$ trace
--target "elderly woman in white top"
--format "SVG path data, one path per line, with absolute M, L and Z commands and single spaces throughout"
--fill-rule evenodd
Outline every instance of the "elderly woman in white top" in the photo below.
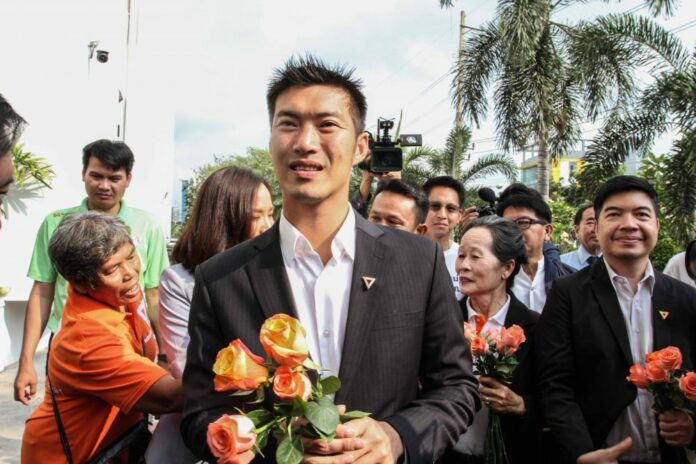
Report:
M 188 222 L 173 250 L 172 261 L 176 263 L 163 272 L 159 288 L 160 296 L 159 325 L 170 373 L 176 378 L 181 378 L 186 361 L 186 350 L 189 342 L 188 331 L 189 313 L 194 284 L 194 271 L 198 265 L 212 256 L 264 232 L 274 224 L 274 209 L 269 183 L 249 169 L 236 167 L 227 167 L 214 172 L 204 181 L 199 190 Z M 161 417 L 146 456 L 148 462 L 193 463 L 197 461 L 184 445 L 179 431 L 180 413 Z
M 480 392 L 483 405 L 467 431 L 440 462 L 462 464 L 483 463 L 484 444 L 490 409 L 500 414 L 502 428 L 509 460 L 511 464 L 537 462 L 538 451 L 536 447 L 540 431 L 539 423 L 533 410 L 532 392 L 533 388 L 530 349 L 533 329 L 539 316 L 528 308 L 516 298 L 510 289 L 520 268 L 526 261 L 526 246 L 520 231 L 514 222 L 495 216 L 487 216 L 475 220 L 465 226 L 456 263 L 460 289 L 465 296 L 459 303 L 465 320 L 478 332 L 492 329 L 499 332 L 503 328 L 516 324 L 524 330 L 527 340 L 517 352 L 519 364 L 509 387 L 490 377 L 480 377 Z

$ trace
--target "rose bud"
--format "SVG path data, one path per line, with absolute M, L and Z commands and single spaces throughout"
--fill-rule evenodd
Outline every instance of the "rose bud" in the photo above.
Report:
M 657 352 L 657 358 L 661 363 L 663 368 L 671 372 L 675 370 L 680 368 L 682 364 L 682 356 L 679 348 L 673 346 L 669 346 Z
M 646 376 L 649 381 L 655 383 L 661 383 L 669 381 L 669 375 L 668 371 L 663 368 L 659 360 L 655 360 L 649 363 L 648 363 L 645 369 L 646 371 Z
M 296 396 L 306 401 L 310 398 L 312 386 L 310 379 L 303 373 L 297 372 L 293 372 L 289 366 L 280 366 L 274 374 L 273 387 L 274 392 L 280 399 L 292 401 Z
M 679 385 L 680 389 L 683 393 L 686 398 L 691 401 L 696 401 L 696 373 L 692 372 L 689 372 L 680 378 Z
M 308 349 L 306 339 L 306 332 L 298 320 L 285 314 L 276 314 L 265 321 L 260 330 L 260 340 L 262 345 L 268 356 L 280 364 L 292 367 L 301 366 L 308 356 Z
M 626 377 L 628 381 L 632 382 L 636 387 L 643 389 L 647 388 L 648 384 L 648 379 L 647 375 L 646 370 L 643 366 L 639 365 L 633 365 L 630 369 L 630 376 Z
M 216 375 L 214 379 L 215 390 L 220 392 L 222 391 L 235 390 L 243 391 L 254 390 L 268 379 L 268 369 L 263 365 L 264 361 L 262 358 L 252 353 L 246 345 L 240 340 L 236 338 L 229 346 L 224 348 L 218 352 L 216 360 L 213 366 L 213 371 Z
M 247 417 L 240 415 L 229 415 L 225 414 L 216 421 L 209 424 L 207 432 L 207 442 L 211 452 L 214 456 L 218 458 L 218 464 L 247 464 L 253 460 L 255 456 L 253 450 L 256 439 L 256 435 L 253 430 L 254 426 L 253 422 Z

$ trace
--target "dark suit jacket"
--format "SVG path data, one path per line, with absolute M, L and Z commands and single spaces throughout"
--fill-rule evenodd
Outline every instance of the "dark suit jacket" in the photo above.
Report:
M 510 305 L 504 323 L 506 328 L 516 324 L 523 329 L 527 340 L 520 347 L 516 354 L 519 364 L 514 373 L 512 383 L 509 388 L 524 399 L 527 412 L 523 416 L 511 415 L 501 415 L 501 424 L 508 457 L 511 464 L 524 464 L 537 462 L 541 428 L 534 397 L 535 385 L 533 379 L 533 355 L 534 331 L 539 314 L 529 309 L 510 292 Z M 462 462 L 461 457 L 457 457 L 457 452 L 448 452 L 443 461 L 448 463 Z M 465 321 L 468 319 L 466 302 L 468 298 L 466 297 L 459 301 L 460 310 Z
M 462 320 L 451 286 L 442 251 L 435 243 L 415 235 L 377 226 L 356 215 L 356 249 L 348 316 L 339 375 L 343 385 L 335 398 L 336 403 L 372 413 L 375 419 L 388 421 L 400 434 L 410 463 L 433 462 L 467 427 L 479 405 L 469 350 L 462 333 Z M 238 337 L 256 354 L 264 354 L 258 338 L 260 327 L 266 318 L 281 311 L 297 317 L 280 247 L 279 232 L 277 225 L 266 233 L 212 258 L 197 268 L 189 324 L 190 341 L 183 381 L 186 402 L 181 426 L 185 442 L 198 457 L 212 460 L 206 441 L 206 431 L 209 423 L 241 406 L 240 398 L 214 392 L 212 367 L 217 351 Z M 363 283 L 363 275 L 377 279 L 368 291 Z M 267 462 L 274 462 L 272 453 L 266 453 Z
M 556 280 L 548 297 L 536 330 L 536 361 L 538 388 L 545 419 L 557 441 L 563 450 L 565 461 L 574 463 L 579 455 L 601 447 L 614 423 L 626 407 L 635 400 L 637 389 L 626 378 L 633 363 L 627 331 L 618 300 L 603 259 L 571 276 Z M 691 370 L 696 356 L 696 304 L 696 290 L 656 271 L 652 301 L 653 311 L 653 351 L 672 345 L 679 347 L 683 356 L 683 368 Z M 682 463 L 683 451 L 661 444 L 662 463 Z M 669 313 L 664 320 L 659 314 L 660 310 Z

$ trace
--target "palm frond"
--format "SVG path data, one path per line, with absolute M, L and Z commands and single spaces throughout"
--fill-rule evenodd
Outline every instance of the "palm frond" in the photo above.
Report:
M 561 156 L 571 150 L 580 138 L 580 125 L 582 121 L 582 116 L 580 109 L 582 106 L 582 96 L 579 88 L 570 69 L 566 69 L 564 73 L 565 78 L 557 83 L 557 87 L 553 94 L 554 100 L 554 106 L 553 110 L 554 118 L 554 124 L 549 139 L 549 146 L 551 157 L 553 158 Z
M 547 0 L 499 0 L 496 15 L 496 20 L 499 26 L 500 36 L 505 49 L 504 53 L 509 59 L 513 59 L 517 62 L 523 64 L 532 59 L 536 53 L 540 41 L 548 25 L 551 3 Z
M 695 237 L 696 231 L 696 183 L 694 179 L 696 175 L 696 131 L 692 130 L 684 134 L 682 138 L 675 143 L 673 154 L 666 160 L 664 201 L 665 210 L 669 212 L 670 232 L 679 243 L 684 244 Z
M 481 120 L 485 119 L 488 108 L 487 99 L 487 89 L 500 62 L 499 36 L 495 27 L 491 22 L 482 26 L 481 30 L 473 33 L 471 38 L 467 39 L 465 50 L 459 56 L 452 71 L 453 77 L 451 91 L 454 102 L 461 98 L 463 109 L 463 114 L 470 119 L 479 127 Z
M 689 65 L 689 51 L 683 45 L 679 38 L 649 18 L 623 14 L 621 15 L 608 15 L 597 19 L 597 26 L 607 34 L 607 39 L 629 41 L 636 46 L 646 47 L 652 52 L 655 65 L 660 66 L 666 63 L 675 69 L 683 70 Z
M 644 2 L 648 7 L 652 15 L 655 17 L 662 15 L 666 17 L 672 17 L 678 3 L 678 0 L 644 0 Z
M 454 0 L 439 0 L 440 6 L 442 8 L 449 8 L 454 6 Z
M 517 166 L 513 159 L 508 155 L 500 154 L 493 154 L 482 156 L 471 165 L 464 170 L 458 178 L 466 185 L 490 175 L 500 174 L 504 176 L 511 182 L 515 182 L 517 177 Z

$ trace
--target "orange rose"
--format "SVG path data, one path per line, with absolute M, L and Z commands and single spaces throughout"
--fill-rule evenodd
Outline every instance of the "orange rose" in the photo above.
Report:
M 645 369 L 647 378 L 650 382 L 657 383 L 663 383 L 669 381 L 669 374 L 667 370 L 665 370 L 659 360 L 653 360 L 647 364 Z
M 519 348 L 520 345 L 526 341 L 526 337 L 522 328 L 517 325 L 513 325 L 508 328 L 503 328 L 500 334 L 500 340 L 499 351 L 511 354 L 515 353 Z
M 253 450 L 256 439 L 256 433 L 253 432 L 254 426 L 253 422 L 247 417 L 240 415 L 229 415 L 225 414 L 216 421 L 209 424 L 207 432 L 207 442 L 212 454 L 218 458 L 218 464 L 247 464 L 253 460 L 255 456 Z
M 298 372 L 293 372 L 289 366 L 281 366 L 276 371 L 274 375 L 273 386 L 274 393 L 281 399 L 292 401 L 295 397 L 299 397 L 306 401 L 310 398 L 312 387 L 310 379 L 304 373 Z
M 482 337 L 476 337 L 472 338 L 471 342 L 471 352 L 474 357 L 478 356 L 482 356 L 489 352 L 489 346 L 487 341 Z
M 216 375 L 214 379 L 215 390 L 219 392 L 231 390 L 237 390 L 244 391 L 253 390 L 266 381 L 268 377 L 268 369 L 263 365 L 264 361 L 262 358 L 252 353 L 246 345 L 240 340 L 236 338 L 229 346 L 222 349 L 218 352 L 216 360 L 213 366 L 213 370 Z
M 471 340 L 476 336 L 475 331 L 468 322 L 464 322 L 464 333 L 465 337 L 467 340 Z
M 691 401 L 696 401 L 696 373 L 692 372 L 689 372 L 680 378 L 679 385 L 680 389 L 683 393 L 686 398 Z
M 306 339 L 306 333 L 299 321 L 285 314 L 276 314 L 265 321 L 260 330 L 260 340 L 262 345 L 268 356 L 280 364 L 285 366 L 294 367 L 302 365 L 308 356 L 308 349 Z
M 643 366 L 639 365 L 633 365 L 630 369 L 630 376 L 626 377 L 628 381 L 632 382 L 636 387 L 643 389 L 647 388 L 648 384 L 648 380 L 646 370 Z
M 669 346 L 657 352 L 657 358 L 661 363 L 663 368 L 671 372 L 675 370 L 680 368 L 682 364 L 682 356 L 679 348 L 673 346 Z

